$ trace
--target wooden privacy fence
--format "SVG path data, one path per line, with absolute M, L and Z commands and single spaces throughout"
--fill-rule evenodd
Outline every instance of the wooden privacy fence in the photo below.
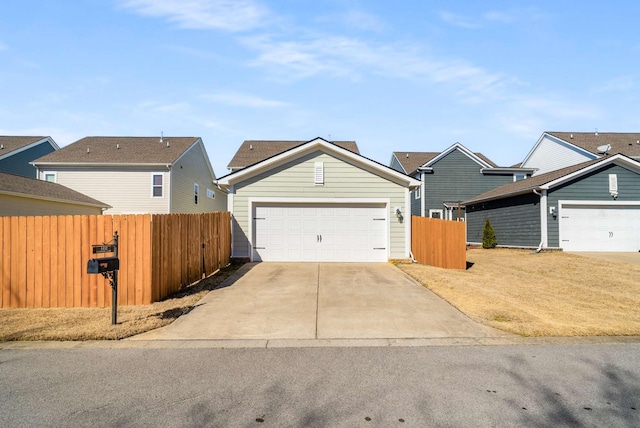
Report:
M 413 256 L 418 263 L 440 267 L 454 269 L 466 269 L 466 230 L 464 222 L 452 221 L 422 217 L 412 216 L 412 231 L 411 244 Z
M 91 245 L 111 242 L 114 231 L 118 231 L 120 267 L 118 278 L 118 305 L 133 305 L 148 304 L 161 299 L 189 284 L 194 282 L 228 264 L 230 260 L 230 215 L 227 211 L 203 214 L 62 216 L 24 217 L 0 217 L 0 308 L 74 307 L 105 307 L 111 305 L 111 286 L 101 275 L 86 274 L 88 259 L 106 255 L 93 254 Z

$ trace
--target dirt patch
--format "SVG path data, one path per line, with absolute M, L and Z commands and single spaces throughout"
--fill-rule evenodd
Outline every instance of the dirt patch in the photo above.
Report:
M 471 249 L 467 251 L 468 270 L 450 270 L 415 264 L 397 264 L 400 268 L 473 319 L 486 325 L 526 336 L 601 336 L 640 335 L 640 265 L 595 259 L 561 252 L 548 252 L 536 253 L 529 250 L 495 249 L 489 250 Z
M 111 308 L 66 308 L 44 309 L 0 309 L 0 341 L 23 340 L 87 340 L 120 339 L 155 329 L 169 324 L 191 308 L 210 291 L 220 286 L 223 281 L 238 269 L 241 265 L 233 264 L 159 302 L 143 306 L 118 306 L 117 325 L 111 325 Z

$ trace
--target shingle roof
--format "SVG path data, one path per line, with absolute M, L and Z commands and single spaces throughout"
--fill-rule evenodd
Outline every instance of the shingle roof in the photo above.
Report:
M 412 175 L 421 166 L 430 161 L 442 153 L 443 152 L 392 152 L 405 170 L 407 174 Z M 496 164 L 481 153 L 476 152 L 475 155 L 493 167 L 497 167 Z
M 440 154 L 440 152 L 393 152 L 394 155 L 404 169 L 406 173 L 410 175 L 423 165 Z
M 602 161 L 604 160 L 599 158 L 546 173 L 538 175 L 522 180 L 500 186 L 464 202 L 467 205 L 483 201 L 498 199 L 505 197 L 529 192 L 553 181 Z
M 228 165 L 227 169 L 238 169 L 250 166 L 303 144 L 307 143 L 307 141 L 288 141 L 266 140 L 246 140 L 241 145 Z M 357 145 L 355 141 L 332 141 L 331 143 L 357 154 L 360 154 Z
M 608 154 L 613 154 L 620 153 L 630 157 L 640 157 L 640 133 L 597 133 L 591 132 L 587 133 L 565 132 L 547 132 L 547 134 L 554 136 L 574 145 L 584 149 L 592 153 L 602 155 L 598 150 L 598 147 L 609 144 L 611 145 L 611 150 L 608 151 Z
M 5 173 L 0 173 L 0 193 L 13 193 L 41 198 L 59 200 L 83 204 L 110 208 L 109 205 L 66 187 L 59 184 L 31 178 Z
M 24 147 L 36 142 L 44 139 L 49 137 L 43 136 L 0 136 L 0 157 L 6 154 Z
M 200 138 L 198 137 L 163 137 L 161 142 L 161 137 L 85 137 L 71 144 L 44 156 L 34 161 L 35 164 L 52 163 L 97 164 L 170 164 L 176 160 Z

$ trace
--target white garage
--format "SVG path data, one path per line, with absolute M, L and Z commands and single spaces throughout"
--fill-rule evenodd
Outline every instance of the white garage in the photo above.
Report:
M 254 229 L 253 261 L 312 261 L 335 262 L 343 261 L 356 262 L 385 262 L 388 258 L 387 228 L 388 223 L 386 205 L 364 204 L 271 204 L 255 206 L 253 219 Z
M 613 251 L 624 252 L 631 251 L 636 252 L 640 250 L 640 203 L 628 202 L 594 202 L 588 203 L 577 201 L 560 201 L 559 223 L 560 245 L 566 251 Z

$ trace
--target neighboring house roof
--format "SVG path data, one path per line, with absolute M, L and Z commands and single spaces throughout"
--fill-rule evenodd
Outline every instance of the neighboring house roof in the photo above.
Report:
M 0 194 L 28 197 L 38 199 L 93 206 L 104 208 L 111 208 L 109 205 L 66 187 L 59 184 L 31 178 L 5 173 L 0 173 Z
M 546 132 L 546 133 L 578 147 L 600 156 L 604 154 L 598 150 L 599 147 L 608 145 L 612 148 L 606 152 L 610 155 L 620 153 L 630 157 L 640 157 L 640 133 L 625 133 L 575 132 Z
M 392 152 L 407 174 L 414 175 L 420 167 L 428 168 L 443 158 L 454 150 L 459 150 L 478 163 L 482 168 L 498 168 L 496 164 L 481 153 L 473 153 L 460 143 L 456 143 L 441 152 Z
M 202 140 L 198 137 L 103 137 L 94 136 L 83 138 L 71 144 L 44 156 L 32 162 L 35 166 L 51 164 L 75 164 L 79 165 L 86 164 L 102 165 L 133 164 L 171 164 L 178 160 L 191 146 Z
M 418 168 L 426 163 L 440 154 L 440 152 L 393 152 L 393 155 L 401 166 L 406 174 L 413 175 L 412 173 L 416 172 Z
M 246 140 L 241 145 L 228 165 L 227 168 L 231 170 L 236 170 L 250 166 L 276 155 L 289 150 L 308 142 L 306 141 L 293 141 L 271 140 Z M 357 154 L 359 154 L 359 150 L 355 141 L 332 141 L 331 143 Z
M 47 142 L 56 150 L 60 148 L 51 137 L 43 136 L 0 136 L 0 159 L 13 155 L 42 143 Z
M 569 180 L 573 179 L 610 163 L 624 164 L 640 171 L 640 163 L 624 155 L 618 154 L 609 157 L 595 159 L 542 174 L 529 178 L 501 186 L 484 193 L 464 202 L 467 205 L 514 196 L 535 191 L 550 189 Z
M 420 186 L 420 181 L 380 163 L 367 158 L 334 142 L 329 142 L 319 137 L 265 159 L 257 163 L 242 169 L 232 172 L 217 180 L 218 185 L 227 188 L 235 183 L 249 178 L 257 174 L 262 173 L 283 164 L 304 154 L 320 149 L 333 154 L 340 158 L 346 159 L 354 162 L 363 168 L 373 172 L 390 180 L 410 188 L 415 188 Z

